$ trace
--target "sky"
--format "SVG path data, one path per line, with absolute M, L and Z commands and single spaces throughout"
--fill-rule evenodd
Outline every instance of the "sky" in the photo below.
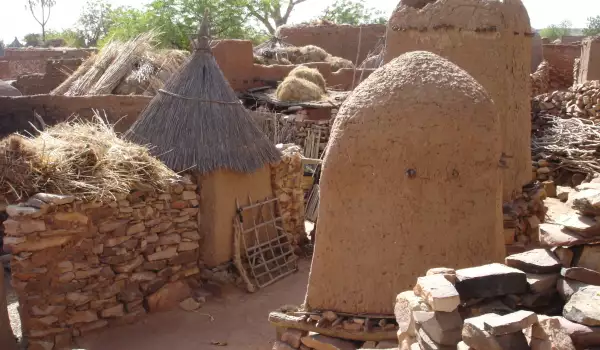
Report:
M 586 24 L 587 17 L 600 15 L 600 0 L 522 0 L 528 10 L 532 26 L 538 30 L 552 24 L 556 24 L 569 19 L 575 28 L 583 28 Z M 0 0 L 0 40 L 4 40 L 8 44 L 16 37 L 22 39 L 24 35 L 34 32 L 41 32 L 40 27 L 25 7 L 26 0 Z M 59 30 L 72 27 L 75 23 L 86 0 L 56 0 L 57 5 L 53 8 L 48 25 L 48 29 Z M 291 23 L 301 22 L 315 17 L 334 0 L 308 0 L 296 7 L 291 17 Z M 368 5 L 384 12 L 386 16 L 390 14 L 399 0 L 365 0 Z M 131 6 L 140 7 L 149 0 L 107 0 L 114 6 Z

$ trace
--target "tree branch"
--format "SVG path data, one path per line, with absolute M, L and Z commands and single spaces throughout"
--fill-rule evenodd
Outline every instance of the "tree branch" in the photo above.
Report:
M 31 12 L 33 17 L 36 21 L 37 22 L 42 26 L 43 25 L 42 22 L 39 21 L 36 16 L 33 9 L 33 4 L 31 0 L 28 1 L 30 12 Z
M 307 0 L 289 0 L 288 6 L 286 10 L 286 12 L 282 19 L 282 24 L 286 24 L 288 21 L 292 11 L 294 7 L 295 6 L 306 1 Z
M 253 7 L 247 6 L 247 10 L 248 9 L 250 14 L 263 24 L 266 27 L 270 34 L 274 34 L 275 30 L 271 24 L 266 16 L 263 16 L 257 12 Z

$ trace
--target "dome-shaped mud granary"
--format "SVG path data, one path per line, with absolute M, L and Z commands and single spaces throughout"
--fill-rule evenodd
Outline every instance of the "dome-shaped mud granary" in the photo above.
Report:
M 395 294 L 414 287 L 414 281 L 429 268 L 443 266 L 459 268 L 503 260 L 504 249 L 501 227 L 501 193 L 498 163 L 500 153 L 498 117 L 491 98 L 482 86 L 466 72 L 447 60 L 428 52 L 412 52 L 395 59 L 376 71 L 357 87 L 341 108 L 336 118 L 321 177 L 318 235 L 310 274 L 306 302 L 308 308 L 353 313 L 391 314 Z
M 523 185 L 531 180 L 530 132 L 531 132 L 529 75 L 531 71 L 532 34 L 528 13 L 520 0 L 401 0 L 388 22 L 385 63 L 407 52 L 418 50 L 430 51 L 448 59 L 464 69 L 483 85 L 493 98 L 500 118 L 502 150 L 505 155 L 507 168 L 503 170 L 503 196 L 505 201 L 511 200 L 516 193 L 520 193 Z

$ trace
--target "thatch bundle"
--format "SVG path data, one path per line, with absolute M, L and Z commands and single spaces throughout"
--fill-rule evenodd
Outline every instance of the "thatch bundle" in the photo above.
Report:
M 306 80 L 313 83 L 322 88 L 323 92 L 327 91 L 326 90 L 326 82 L 324 78 L 320 72 L 316 69 L 305 66 L 297 66 L 287 75 L 290 77 L 295 77 Z
M 89 58 L 66 80 L 50 94 L 73 96 L 110 94 L 135 94 L 154 95 L 164 84 L 171 74 L 179 69 L 188 56 L 188 52 L 176 50 L 159 50 L 155 48 L 155 42 L 156 32 L 147 32 L 127 42 L 111 41 L 97 54 Z
M 307 80 L 292 76 L 287 76 L 278 87 L 276 91 L 276 95 L 279 100 L 284 101 L 303 102 L 318 101 L 323 98 L 323 89 L 314 83 Z
M 254 50 L 254 62 L 258 64 L 271 65 L 277 64 L 280 65 L 285 65 L 321 62 L 326 62 L 331 64 L 334 71 L 344 68 L 354 68 L 354 64 L 349 60 L 331 55 L 323 49 L 314 45 L 310 45 L 298 47 L 285 43 L 278 39 L 273 39 L 257 46 Z
M 57 125 L 41 132 L 38 137 L 26 137 L 18 135 L 12 135 L 0 142 L 0 168 L 4 170 L 0 182 L 0 198 L 13 202 L 40 192 L 72 195 L 89 200 L 112 198 L 119 193 L 126 194 L 135 189 L 143 190 L 164 189 L 178 176 L 158 160 L 150 155 L 148 149 L 124 140 L 118 137 L 111 126 L 98 116 L 92 121 L 75 120 Z

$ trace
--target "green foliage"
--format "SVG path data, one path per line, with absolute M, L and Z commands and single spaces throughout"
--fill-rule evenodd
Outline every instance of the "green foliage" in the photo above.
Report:
M 159 42 L 162 47 L 168 47 L 180 49 L 189 49 L 190 39 L 197 33 L 197 29 L 206 8 L 210 12 L 212 28 L 211 33 L 214 38 L 236 38 L 257 39 L 263 34 L 248 25 L 248 15 L 239 10 L 246 0 L 154 0 L 141 10 L 129 7 L 120 7 L 110 11 L 107 18 L 110 24 L 110 28 L 107 35 L 99 42 L 101 46 L 112 38 L 126 40 L 153 29 L 160 32 Z
M 292 12 L 296 6 L 307 1 L 305 0 L 238 0 L 243 9 L 245 9 L 250 17 L 262 24 L 269 34 L 273 35 L 278 27 L 287 23 Z M 282 1 L 287 5 L 284 9 L 282 6 Z
M 41 46 L 42 42 L 43 42 L 40 34 L 35 33 L 31 33 L 24 36 L 25 44 L 25 46 L 29 46 L 36 47 Z
M 364 0 L 336 0 L 333 4 L 327 7 L 319 18 L 319 19 L 328 21 L 339 24 L 359 25 L 362 24 L 371 24 L 375 23 L 380 24 L 385 24 L 388 20 L 383 16 L 382 12 L 366 6 Z
M 594 17 L 589 17 L 587 21 L 588 21 L 587 26 L 583 31 L 583 34 L 587 36 L 594 36 L 600 34 L 600 16 L 596 16 Z
M 84 7 L 77 24 L 78 30 L 81 34 L 87 46 L 97 46 L 98 40 L 107 35 L 112 24 L 110 19 L 111 9 L 111 5 L 106 2 L 106 0 L 88 0 Z
M 572 25 L 570 21 L 566 20 L 557 25 L 550 25 L 549 27 L 542 29 L 539 33 L 541 37 L 546 38 L 553 40 L 557 39 L 563 36 L 570 34 Z
M 80 31 L 72 29 L 67 29 L 62 31 L 48 31 L 46 34 L 46 42 L 56 39 L 61 39 L 65 41 L 66 46 L 70 47 L 74 47 L 78 48 L 85 47 L 86 45 L 85 39 L 83 35 Z
M 4 56 L 4 51 L 5 53 L 6 46 L 3 40 L 0 39 L 0 56 Z

